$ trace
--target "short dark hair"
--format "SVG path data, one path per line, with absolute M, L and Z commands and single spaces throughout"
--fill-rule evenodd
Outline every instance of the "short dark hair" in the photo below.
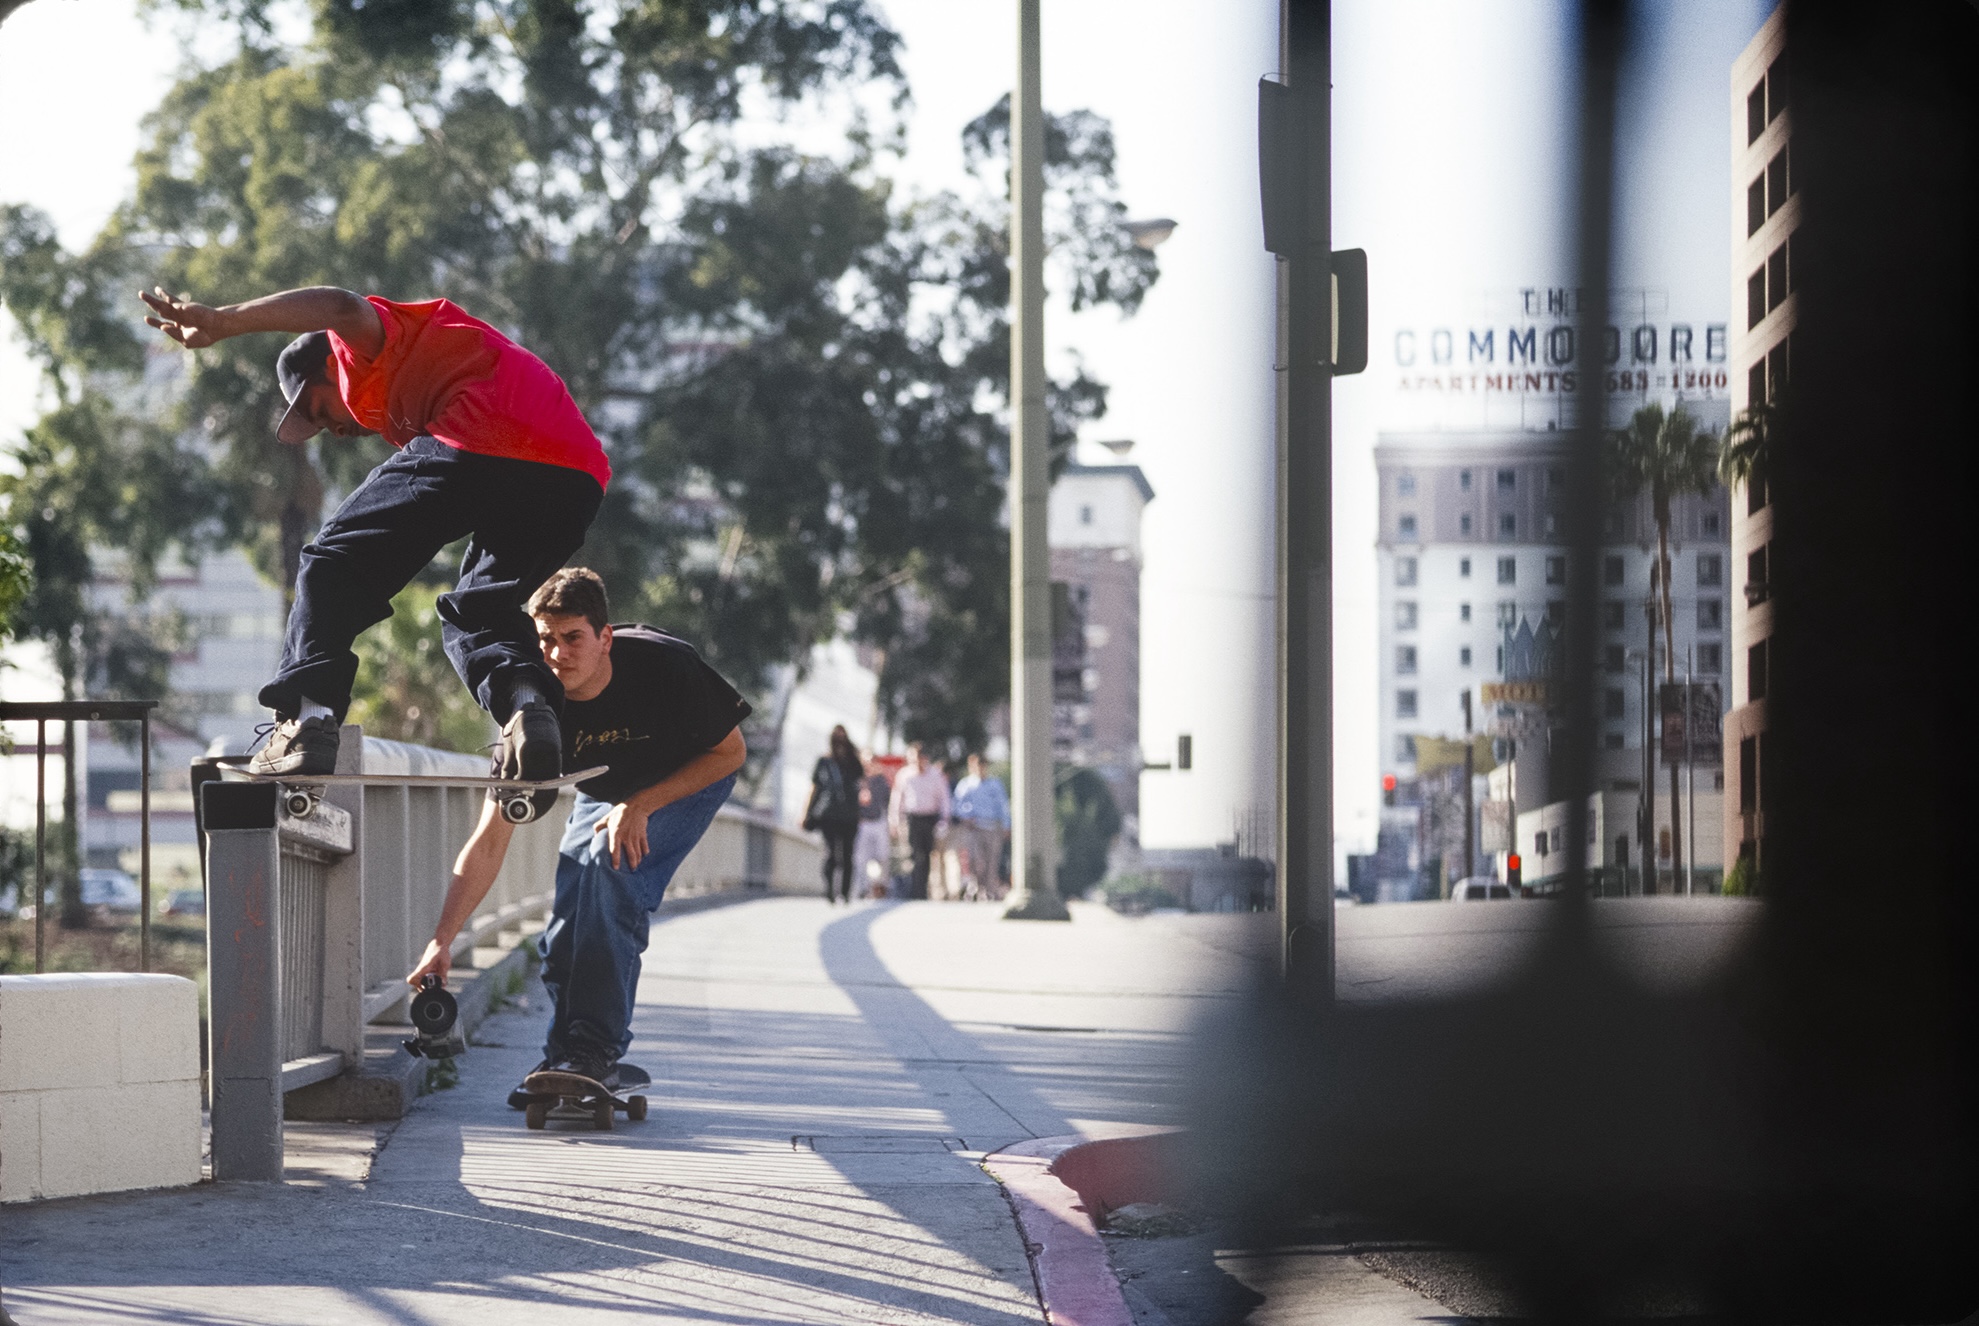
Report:
M 558 617 L 581 616 L 597 631 L 602 631 L 609 623 L 609 611 L 605 587 L 597 573 L 585 567 L 566 567 L 555 572 L 529 599 L 526 609 L 532 617 Z

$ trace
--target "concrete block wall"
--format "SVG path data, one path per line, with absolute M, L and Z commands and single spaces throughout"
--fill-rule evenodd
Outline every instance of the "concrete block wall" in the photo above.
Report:
M 157 974 L 81 973 L 0 977 L 0 1203 L 197 1183 L 201 1177 L 201 1098 L 197 987 L 185 978 Z

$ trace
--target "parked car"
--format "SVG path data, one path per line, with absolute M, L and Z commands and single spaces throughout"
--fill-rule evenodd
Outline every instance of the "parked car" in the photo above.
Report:
M 206 910 L 204 892 L 199 889 L 177 889 L 170 892 L 159 905 L 160 916 L 194 918 L 203 918 Z
M 99 908 L 110 914 L 136 914 L 142 906 L 142 893 L 136 881 L 126 872 L 116 869 L 86 868 L 79 871 L 82 903 L 87 907 Z
M 1516 896 L 1507 884 L 1487 876 L 1472 876 L 1457 882 L 1452 888 L 1449 901 L 1456 902 L 1498 900 L 1508 900 Z

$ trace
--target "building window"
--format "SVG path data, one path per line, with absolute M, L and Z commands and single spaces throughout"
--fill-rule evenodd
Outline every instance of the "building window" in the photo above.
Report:
M 1414 630 L 1418 624 L 1418 604 L 1414 601 L 1401 601 L 1396 604 L 1396 625 L 1399 630 Z
M 1748 186 L 1746 204 L 1748 236 L 1756 232 L 1763 224 L 1767 216 L 1766 201 L 1766 177 L 1763 173 Z
M 1467 537 L 1471 535 L 1473 530 L 1473 516 L 1467 513 L 1460 516 L 1460 534 Z
M 1696 559 L 1696 584 L 1701 587 L 1715 587 L 1721 585 L 1722 573 L 1722 560 L 1717 554 L 1699 554 Z
M 1546 558 L 1545 567 L 1546 583 L 1550 585 L 1562 585 L 1566 583 L 1566 561 L 1564 557 L 1553 556 Z
M 1396 671 L 1398 675 L 1414 675 L 1417 671 L 1417 650 L 1415 646 L 1409 645 L 1397 646 L 1396 655 Z
M 1471 573 L 1471 563 L 1470 558 L 1466 557 L 1460 559 L 1459 566 L 1459 574 L 1461 578 L 1468 578 Z
M 1785 202 L 1788 193 L 1787 154 L 1783 147 L 1769 162 L 1765 172 L 1767 199 L 1766 211 L 1768 216 L 1778 212 Z
M 1398 533 L 1401 540 L 1413 542 L 1417 540 L 1417 517 L 1411 513 L 1400 517 L 1398 523 Z
M 1502 513 L 1498 519 L 1498 535 L 1501 540 L 1510 540 L 1516 537 L 1516 516 L 1510 513 Z
M 1558 525 L 1557 516 L 1552 513 L 1548 513 L 1543 517 L 1544 533 L 1547 538 L 1556 538 L 1558 534 Z
M 1624 746 L 1623 734 L 1619 732 L 1609 732 L 1604 735 L 1604 749 L 1611 750 L 1621 750 Z M 1620 841 L 1627 842 L 1626 837 Z
M 1395 759 L 1398 763 L 1405 764 L 1413 763 L 1416 757 L 1413 736 L 1406 734 L 1398 736 L 1395 751 Z
M 1566 473 L 1563 467 L 1549 467 L 1546 471 L 1546 490 L 1548 494 L 1557 495 L 1564 491 L 1566 483 Z
M 1768 353 L 1764 361 L 1768 383 L 1767 399 L 1778 399 L 1788 382 L 1790 371 L 1789 350 L 1790 340 L 1783 340 Z
M 1603 695 L 1603 714 L 1605 718 L 1619 719 L 1625 716 L 1625 691 L 1618 687 L 1605 688 Z
M 1497 623 L 1502 628 L 1514 628 L 1517 623 L 1517 604 L 1513 601 L 1500 601 L 1497 605 Z
M 1783 55 L 1774 60 L 1769 67 L 1764 86 L 1766 93 L 1766 120 L 1769 124 L 1786 110 L 1788 99 L 1787 57 Z
M 1501 469 L 1496 472 L 1496 487 L 1499 492 L 1510 492 L 1515 490 L 1516 484 L 1516 472 L 1511 469 Z
M 1566 603 L 1562 600 L 1549 600 L 1546 606 L 1545 621 L 1557 628 L 1563 624 Z
M 1497 583 L 1504 585 L 1511 585 L 1516 583 L 1516 559 L 1512 557 L 1499 557 L 1497 561 Z
M 1624 584 L 1625 576 L 1625 563 L 1623 557 L 1610 555 L 1603 559 L 1603 585 L 1616 588 Z
M 1397 480 L 1397 491 L 1399 496 L 1413 496 L 1416 492 L 1416 477 L 1411 474 L 1401 474 Z
M 1089 505 L 1081 505 L 1079 517 L 1081 525 L 1091 525 L 1093 522 L 1093 508 Z
M 1762 639 L 1748 649 L 1748 668 L 1747 689 L 1750 702 L 1766 699 L 1768 666 L 1767 651 L 1768 642 Z
M 1625 628 L 1625 604 L 1618 600 L 1609 600 L 1604 602 L 1602 609 L 1602 623 L 1604 628 L 1610 630 L 1619 630 Z
M 1467 623 L 1471 622 L 1471 605 L 1467 602 L 1459 604 L 1459 614 L 1460 622 Z
M 1472 473 L 1469 469 L 1460 470 L 1459 477 L 1459 486 L 1461 491 L 1470 492 L 1472 485 Z
M 1625 651 L 1623 646 L 1617 645 L 1605 645 L 1603 649 L 1603 667 L 1605 672 L 1615 674 L 1623 672 L 1625 668 Z
M 1696 650 L 1697 674 L 1704 676 L 1716 676 L 1722 672 L 1722 646 L 1716 643 L 1699 643 Z
M 1703 512 L 1701 517 L 1700 524 L 1703 535 L 1707 537 L 1715 537 L 1719 535 L 1721 522 L 1719 513 L 1714 510 Z
M 1460 647 L 1460 667 L 1468 668 L 1472 666 L 1472 649 L 1468 646 Z
M 1398 719 L 1413 719 L 1417 717 L 1418 709 L 1418 693 L 1412 689 L 1407 690 L 1399 690 L 1396 695 L 1396 715 Z
M 1501 645 L 1496 647 L 1496 660 L 1495 669 L 1497 673 L 1502 675 L 1505 667 L 1504 656 L 1504 647 Z
M 1748 373 L 1748 392 L 1749 404 L 1755 406 L 1763 404 L 1768 400 L 1766 366 L 1763 357 L 1752 365 Z
M 1417 560 L 1412 557 L 1402 557 L 1395 560 L 1395 584 L 1401 587 L 1411 587 L 1417 584 Z
M 1748 144 L 1754 142 L 1764 130 L 1767 123 L 1765 100 L 1765 82 L 1762 80 L 1749 95 L 1747 101 L 1747 116 Z
M 1789 270 L 1787 246 L 1783 243 L 1769 255 L 1766 266 L 1766 307 L 1768 312 L 1778 307 L 1784 300 L 1789 292 Z
M 1697 625 L 1699 630 L 1717 631 L 1722 629 L 1722 601 L 1717 599 L 1700 599 L 1697 604 Z
M 1748 329 L 1755 327 L 1763 320 L 1767 312 L 1766 299 L 1766 268 L 1762 266 L 1751 273 L 1747 283 L 1747 301 Z
M 1749 608 L 1765 602 L 1770 598 L 1770 587 L 1767 568 L 1767 548 L 1762 546 L 1748 555 L 1747 579 L 1744 591 Z

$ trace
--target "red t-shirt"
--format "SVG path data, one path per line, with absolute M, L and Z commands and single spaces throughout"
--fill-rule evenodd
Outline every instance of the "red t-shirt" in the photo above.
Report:
M 366 297 L 381 318 L 386 340 L 376 357 L 366 358 L 331 331 L 330 338 L 340 394 L 356 420 L 399 448 L 422 433 L 462 451 L 526 460 L 583 470 L 604 486 L 612 474 L 601 444 L 575 404 L 562 380 L 540 359 L 446 299 L 400 304 L 374 295 Z

